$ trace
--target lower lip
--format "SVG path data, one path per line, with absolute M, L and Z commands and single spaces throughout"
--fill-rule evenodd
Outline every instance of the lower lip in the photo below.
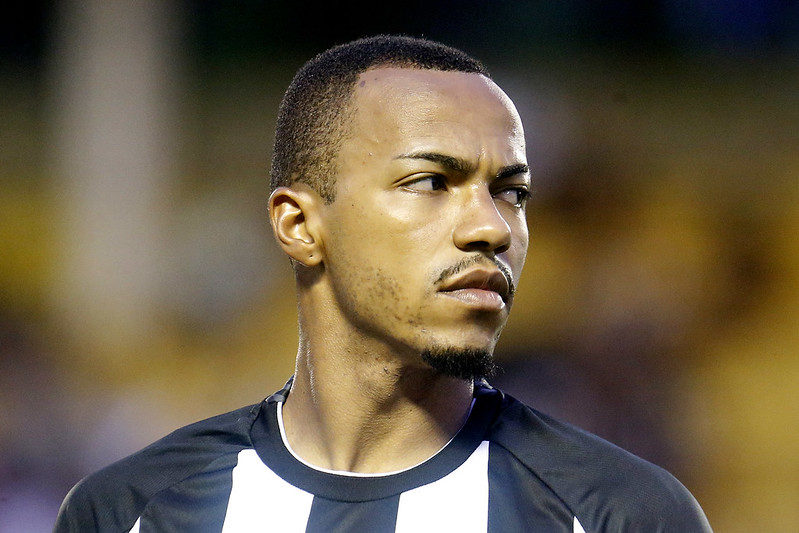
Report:
M 443 294 L 457 300 L 473 308 L 489 311 L 499 311 L 505 308 L 506 304 L 500 295 L 496 292 L 488 290 L 469 288 L 441 292 Z

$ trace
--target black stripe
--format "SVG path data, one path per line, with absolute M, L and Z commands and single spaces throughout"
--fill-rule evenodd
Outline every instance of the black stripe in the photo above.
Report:
M 210 533 L 221 531 L 225 517 L 232 485 L 232 470 L 236 463 L 237 455 L 228 454 L 211 464 L 202 472 L 173 485 L 159 493 L 149 501 L 141 517 L 140 533 L 156 533 L 194 531 L 201 531 Z
M 305 533 L 347 533 L 358 532 L 381 533 L 393 533 L 395 529 L 399 502 L 399 495 L 387 498 L 356 503 L 336 501 L 318 497 L 314 497 Z
M 510 532 L 543 531 L 549 533 L 573 533 L 573 515 L 555 493 L 504 448 L 491 444 L 489 452 L 489 463 L 488 474 L 489 488 L 488 533 Z

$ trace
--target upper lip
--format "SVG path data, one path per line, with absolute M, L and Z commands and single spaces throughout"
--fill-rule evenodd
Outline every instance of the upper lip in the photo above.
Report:
M 510 283 L 504 274 L 497 269 L 473 268 L 457 274 L 446 280 L 442 285 L 439 290 L 445 292 L 463 289 L 477 289 L 493 291 L 499 294 L 505 302 L 510 294 Z

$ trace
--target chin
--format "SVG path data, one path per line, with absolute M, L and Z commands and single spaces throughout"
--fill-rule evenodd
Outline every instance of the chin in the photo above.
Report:
M 469 381 L 474 381 L 493 376 L 496 370 L 493 355 L 493 350 L 483 348 L 448 346 L 434 346 L 423 351 L 421 355 L 422 360 L 435 371 L 441 375 Z

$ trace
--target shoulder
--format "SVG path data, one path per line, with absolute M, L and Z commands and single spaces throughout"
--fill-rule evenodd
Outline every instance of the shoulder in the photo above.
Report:
M 572 510 L 588 531 L 622 530 L 627 531 L 670 531 L 703 532 L 711 531 L 703 512 L 690 492 L 669 472 L 590 433 L 536 411 L 507 395 L 503 395 L 499 411 L 491 430 L 489 440 L 510 454 L 552 489 Z
M 55 532 L 80 531 L 103 530 L 126 531 L 130 529 L 147 503 L 154 495 L 226 458 L 233 462 L 239 450 L 251 446 L 250 428 L 258 413 L 258 405 L 254 405 L 204 420 L 181 428 L 141 450 L 84 478 L 69 493 L 62 504 L 55 527 Z

